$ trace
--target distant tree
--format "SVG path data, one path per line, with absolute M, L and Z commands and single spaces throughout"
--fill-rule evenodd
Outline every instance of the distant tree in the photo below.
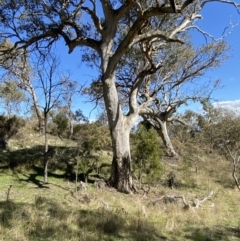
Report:
M 97 117 L 97 121 L 98 121 L 103 125 L 107 125 L 108 124 L 108 120 L 106 111 L 103 110 L 102 113 L 101 111 Z
M 193 142 L 200 143 L 201 134 L 201 129 L 199 125 L 199 118 L 200 114 L 192 111 L 191 110 L 187 110 L 183 113 L 175 113 L 173 117 L 173 121 L 170 123 L 168 128 L 169 132 L 169 136 L 170 136 L 178 140 L 182 143 L 189 142 Z
M 202 144 L 206 146 L 210 149 L 213 150 L 218 145 L 217 142 L 218 136 L 221 131 L 222 130 L 218 128 L 218 124 L 222 122 L 222 118 L 223 118 L 221 109 L 217 108 L 214 107 L 210 101 L 210 100 L 207 99 L 202 101 L 203 113 L 199 114 L 198 118 L 198 122 L 199 128 L 201 131 L 201 140 Z
M 74 120 L 79 123 L 81 122 L 85 123 L 83 122 L 87 122 L 88 124 L 89 121 L 87 117 L 83 114 L 82 110 L 78 109 L 79 110 L 76 110 L 73 116 Z
M 8 117 L 9 117 L 15 113 L 19 114 L 19 112 L 20 104 L 24 101 L 26 101 L 26 97 L 23 91 L 20 90 L 17 85 L 15 81 L 8 80 L 10 81 L 6 81 L 0 84 L 0 98 L 2 103 L 4 103 L 7 113 Z
M 66 113 L 66 117 L 68 118 L 69 136 L 70 140 L 72 138 L 73 134 L 73 130 L 74 120 L 76 117 L 73 112 L 72 109 L 74 101 L 74 97 L 81 92 L 82 87 L 78 86 L 80 85 L 75 81 L 68 80 L 64 84 L 63 100 L 64 102 L 62 107 L 61 108 L 61 112 Z M 83 121 L 86 121 L 86 119 L 82 114 Z M 79 117 L 80 119 L 80 116 Z
M 65 114 L 60 112 L 60 113 L 56 114 L 58 115 L 53 116 L 52 120 L 56 125 L 56 130 L 58 136 L 59 134 L 60 138 L 66 131 L 68 127 L 69 120 Z
M 42 96 L 41 103 L 43 115 L 44 123 L 44 134 L 45 138 L 44 157 L 44 182 L 48 184 L 48 161 L 49 163 L 48 154 L 48 121 L 49 115 L 51 110 L 60 106 L 63 101 L 64 85 L 68 80 L 68 76 L 61 75 L 59 72 L 59 67 L 60 63 L 56 55 L 49 54 L 46 58 L 39 58 L 36 66 L 37 72 L 37 77 L 39 85 L 39 90 Z
M 202 123 L 205 140 L 208 140 L 210 145 L 211 145 L 212 149 L 217 150 L 222 154 L 224 154 L 227 159 L 231 162 L 231 168 L 232 176 L 238 189 L 240 190 L 240 178 L 239 174 L 240 168 L 240 114 L 238 111 L 232 110 L 225 108 L 218 108 L 208 103 L 203 103 L 205 104 L 204 109 L 208 111 L 204 116 L 206 117 Z

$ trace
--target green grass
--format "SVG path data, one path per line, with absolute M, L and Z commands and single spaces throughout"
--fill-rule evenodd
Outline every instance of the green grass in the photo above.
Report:
M 12 141 L 12 151 L 8 152 L 0 152 L 0 240 L 17 241 L 56 241 L 78 240 L 83 241 L 95 241 L 99 240 L 108 241 L 195 241 L 233 241 L 240 240 L 240 193 L 235 187 L 229 171 L 230 163 L 223 161 L 216 155 L 209 156 L 200 151 L 196 154 L 201 157 L 198 162 L 198 171 L 196 172 L 195 164 L 187 158 L 172 165 L 168 165 L 166 159 L 165 172 L 162 178 L 162 182 L 152 187 L 146 199 L 141 198 L 142 192 L 132 195 L 121 194 L 112 188 L 96 189 L 93 184 L 88 184 L 87 190 L 80 189 L 76 190 L 75 183 L 64 179 L 64 169 L 68 160 L 68 156 L 75 144 L 54 139 L 50 143 L 57 146 L 57 153 L 63 154 L 50 160 L 49 185 L 43 183 L 41 164 L 41 156 L 30 156 L 42 146 L 42 142 L 35 143 L 36 139 L 41 140 L 36 136 L 32 135 L 30 139 L 23 143 L 21 147 L 17 141 Z M 165 194 L 170 195 L 184 195 L 190 204 L 192 200 L 206 196 L 212 189 L 215 194 L 198 209 L 184 210 L 180 199 L 177 204 L 165 204 L 161 202 L 153 202 Z M 175 171 L 178 185 L 173 190 L 167 187 L 165 181 L 170 171 Z M 111 157 L 100 152 L 100 160 L 105 163 L 110 161 Z M 13 159 L 15 164 L 14 168 L 8 167 Z M 105 207 L 103 203 L 108 203 L 109 209 Z M 29 155 L 26 160 L 26 149 Z M 193 159 L 194 155 L 188 155 Z
M 217 192 L 210 202 L 203 203 L 205 207 L 193 210 L 183 210 L 180 201 L 178 205 L 172 204 L 165 204 L 153 205 L 152 201 L 161 196 L 163 191 L 168 194 L 185 194 L 188 201 L 192 199 L 196 193 L 203 195 L 207 193 L 197 189 L 191 191 L 186 189 L 178 190 L 172 190 L 163 187 L 152 191 L 149 195 L 147 199 L 141 199 L 141 195 L 127 195 L 116 192 L 113 188 L 108 188 L 101 190 L 94 188 L 92 184 L 88 184 L 88 189 L 75 192 L 75 183 L 69 182 L 61 178 L 53 177 L 49 178 L 50 184 L 46 185 L 42 183 L 42 177 L 37 175 L 32 180 L 33 173 L 29 171 L 18 173 L 8 170 L 1 172 L 0 193 L 0 240 L 54 240 L 58 241 L 65 240 L 110 240 L 114 241 L 119 240 L 172 240 L 181 241 L 185 240 L 200 241 L 210 240 L 219 241 L 217 240 L 229 241 L 240 240 L 240 218 L 238 214 L 240 213 L 240 196 L 237 190 L 221 188 L 218 183 L 212 184 Z M 10 184 L 12 186 L 7 201 L 7 192 Z M 104 208 L 103 202 L 108 203 L 109 209 Z M 146 214 L 141 211 L 145 206 Z M 214 203 L 214 207 L 211 207 L 210 203 Z

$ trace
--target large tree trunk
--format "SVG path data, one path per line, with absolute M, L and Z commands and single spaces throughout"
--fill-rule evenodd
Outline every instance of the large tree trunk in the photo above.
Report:
M 123 123 L 118 123 L 116 127 L 112 130 L 111 137 L 112 137 L 113 153 L 112 167 L 111 171 L 110 182 L 111 186 L 115 187 L 118 191 L 128 193 L 135 191 L 135 189 L 132 178 L 131 160 L 130 147 L 129 139 L 130 133 L 129 127 L 125 128 Z
M 115 80 L 115 72 L 118 61 L 122 54 L 118 52 L 118 55 L 112 55 L 112 52 L 114 44 L 114 37 L 117 31 L 117 24 L 114 20 L 113 16 L 114 15 L 110 14 L 107 16 L 109 23 L 108 31 L 104 34 L 101 47 L 102 69 L 102 73 L 103 95 L 108 118 L 108 123 L 112 142 L 113 156 L 111 174 L 109 181 L 111 186 L 115 187 L 120 192 L 130 193 L 135 190 L 132 178 L 130 144 L 129 140 L 130 136 L 130 131 L 132 127 L 137 119 L 138 115 L 137 111 L 132 107 L 129 114 L 124 116 L 119 98 Z M 123 53 L 126 49 L 122 49 Z
M 138 116 L 136 113 L 129 114 L 128 116 L 125 116 L 122 111 L 118 96 L 117 90 L 115 84 L 115 77 L 113 74 L 110 78 L 103 80 L 103 87 L 104 99 L 108 117 L 108 122 L 111 136 L 113 152 L 113 156 L 111 173 L 110 180 L 110 185 L 114 187 L 121 192 L 130 193 L 135 190 L 132 179 L 131 166 L 130 141 L 129 143 L 130 131 Z

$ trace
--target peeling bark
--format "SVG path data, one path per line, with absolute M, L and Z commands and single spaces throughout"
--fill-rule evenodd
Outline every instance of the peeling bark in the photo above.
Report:
M 112 166 L 110 180 L 110 185 L 116 188 L 118 191 L 126 193 L 130 193 L 136 190 L 133 183 L 131 170 L 131 158 L 130 151 L 129 136 L 130 132 L 128 129 L 130 128 L 124 129 L 122 125 L 120 125 L 121 126 L 120 128 L 116 128 L 112 133 L 113 155 Z
M 109 128 L 112 142 L 113 157 L 112 162 L 112 167 L 109 182 L 111 186 L 115 187 L 118 191 L 126 193 L 131 193 L 136 190 L 133 183 L 132 178 L 131 160 L 130 147 L 130 141 L 129 143 L 130 135 L 130 131 L 132 127 L 137 119 L 138 115 L 136 111 L 126 116 L 122 111 L 115 83 L 115 75 L 110 75 L 107 79 L 102 78 L 103 85 L 103 89 L 104 99 L 108 117 Z

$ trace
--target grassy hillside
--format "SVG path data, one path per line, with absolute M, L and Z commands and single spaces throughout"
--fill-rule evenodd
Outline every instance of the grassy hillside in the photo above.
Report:
M 66 170 L 73 160 L 71 154 L 75 151 L 76 146 L 75 142 L 50 136 L 50 144 L 54 150 L 50 160 L 49 185 L 43 183 L 41 164 L 42 160 L 43 137 L 36 133 L 25 130 L 18 134 L 15 140 L 10 141 L 10 151 L 0 151 L 0 240 L 18 241 L 49 240 L 63 241 L 67 240 L 92 241 L 102 240 L 111 241 L 121 240 L 126 241 L 148 241 L 152 240 L 179 241 L 229 241 L 240 240 L 240 192 L 235 188 L 230 171 L 231 165 L 215 153 L 211 153 L 207 150 L 201 150 L 192 144 L 184 145 L 176 142 L 178 150 L 184 158 L 178 162 L 166 157 L 163 159 L 165 170 L 160 182 L 149 188 L 146 184 L 143 190 L 149 190 L 148 194 L 141 190 L 137 194 L 129 195 L 118 193 L 115 189 L 108 187 L 98 189 L 92 182 L 88 183 L 86 189 L 66 175 Z M 102 151 L 92 154 L 102 167 L 102 175 L 106 177 L 111 159 L 110 153 Z M 168 196 L 184 196 L 191 208 L 185 209 L 181 197 L 175 202 L 168 202 Z M 213 190 L 213 195 L 198 208 L 194 208 L 194 200 L 201 200 L 208 195 Z M 172 189 L 168 187 L 168 176 L 171 171 L 176 177 L 175 183 Z M 89 176 L 90 181 L 95 179 L 94 171 Z M 73 167 L 73 174 L 77 167 Z

